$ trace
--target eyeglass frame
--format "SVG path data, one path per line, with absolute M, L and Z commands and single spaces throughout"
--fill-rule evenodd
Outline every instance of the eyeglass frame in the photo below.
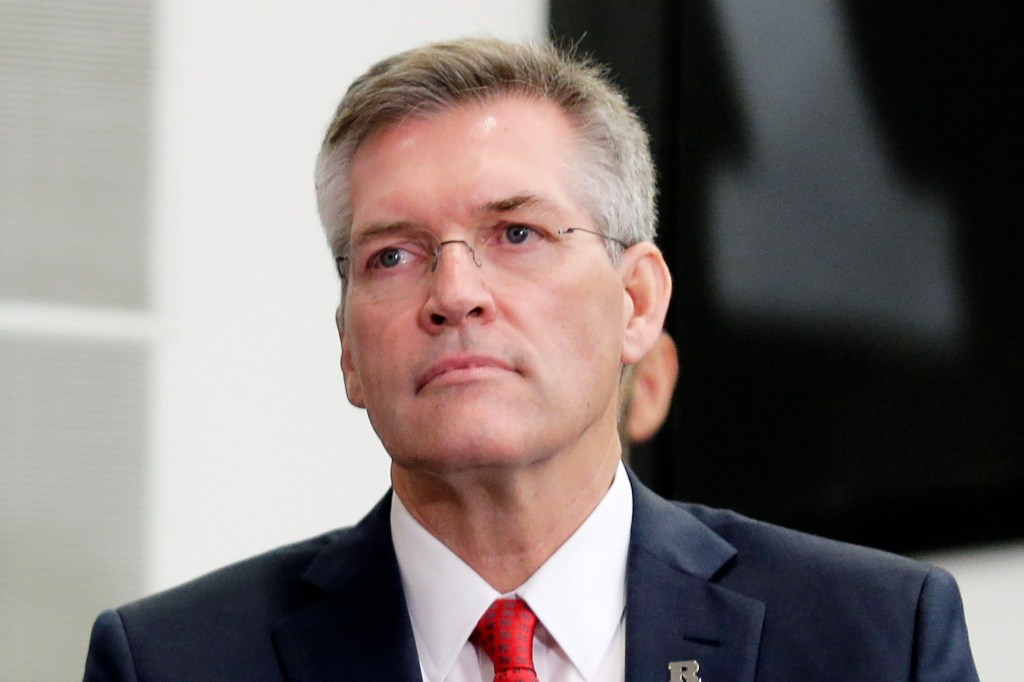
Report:
M 483 262 L 478 256 L 474 247 L 465 239 L 439 241 L 431 253 L 432 261 L 430 272 L 436 271 L 442 248 L 449 244 L 459 243 L 464 244 L 471 254 L 474 264 L 479 268 L 483 266 Z M 582 232 L 598 236 L 615 244 L 624 249 L 628 249 L 633 245 L 616 237 L 594 230 L 577 227 L 555 229 L 555 234 L 560 236 L 577 232 Z M 340 278 L 347 283 L 348 279 L 344 272 L 345 264 L 350 261 L 351 256 L 335 256 L 336 267 Z

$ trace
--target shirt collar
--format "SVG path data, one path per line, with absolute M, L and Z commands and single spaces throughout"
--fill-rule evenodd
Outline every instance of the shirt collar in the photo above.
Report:
M 414 519 L 397 495 L 393 493 L 390 519 L 395 550 L 420 661 L 426 679 L 437 680 L 445 679 L 461 649 L 470 636 L 481 615 L 500 594 L 485 581 L 470 567 Z
M 609 491 L 580 527 L 514 594 L 524 599 L 575 667 L 587 680 L 594 675 L 623 617 L 625 605 L 625 579 L 632 511 L 632 492 L 621 462 Z M 482 614 L 493 601 L 502 596 L 411 516 L 397 495 L 393 495 L 391 514 L 392 535 L 420 660 L 428 679 L 444 679 Z
M 571 537 L 515 593 L 525 600 L 585 680 L 593 678 L 623 618 L 626 598 L 626 572 L 632 513 L 632 492 L 624 467 L 620 462 L 611 487 L 597 507 Z

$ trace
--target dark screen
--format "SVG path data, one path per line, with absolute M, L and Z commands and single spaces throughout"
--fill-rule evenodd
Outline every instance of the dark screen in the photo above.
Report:
M 659 173 L 659 242 L 673 272 L 675 291 L 666 327 L 680 348 L 680 378 L 668 422 L 655 440 L 634 450 L 633 466 L 644 481 L 666 496 L 736 509 L 748 515 L 829 536 L 905 552 L 1024 536 L 1024 381 L 1024 339 L 1020 330 L 1021 284 L 1021 112 L 1013 93 L 1021 61 L 1007 4 L 804 2 L 552 0 L 552 34 L 606 62 L 649 128 Z

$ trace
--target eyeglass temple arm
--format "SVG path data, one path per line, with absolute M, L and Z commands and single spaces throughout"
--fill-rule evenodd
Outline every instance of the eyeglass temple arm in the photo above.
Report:
M 568 234 L 575 232 L 583 232 L 595 235 L 615 243 L 625 249 L 627 249 L 631 246 L 626 242 L 615 237 L 596 231 L 584 228 L 574 227 L 557 230 L 557 234 L 561 235 Z

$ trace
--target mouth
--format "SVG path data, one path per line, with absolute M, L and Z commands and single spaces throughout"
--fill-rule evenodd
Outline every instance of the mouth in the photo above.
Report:
M 516 371 L 507 363 L 491 356 L 465 355 L 445 358 L 429 367 L 417 380 L 416 385 L 417 392 L 429 385 L 436 385 L 454 383 L 467 383 L 500 372 L 509 372 Z

